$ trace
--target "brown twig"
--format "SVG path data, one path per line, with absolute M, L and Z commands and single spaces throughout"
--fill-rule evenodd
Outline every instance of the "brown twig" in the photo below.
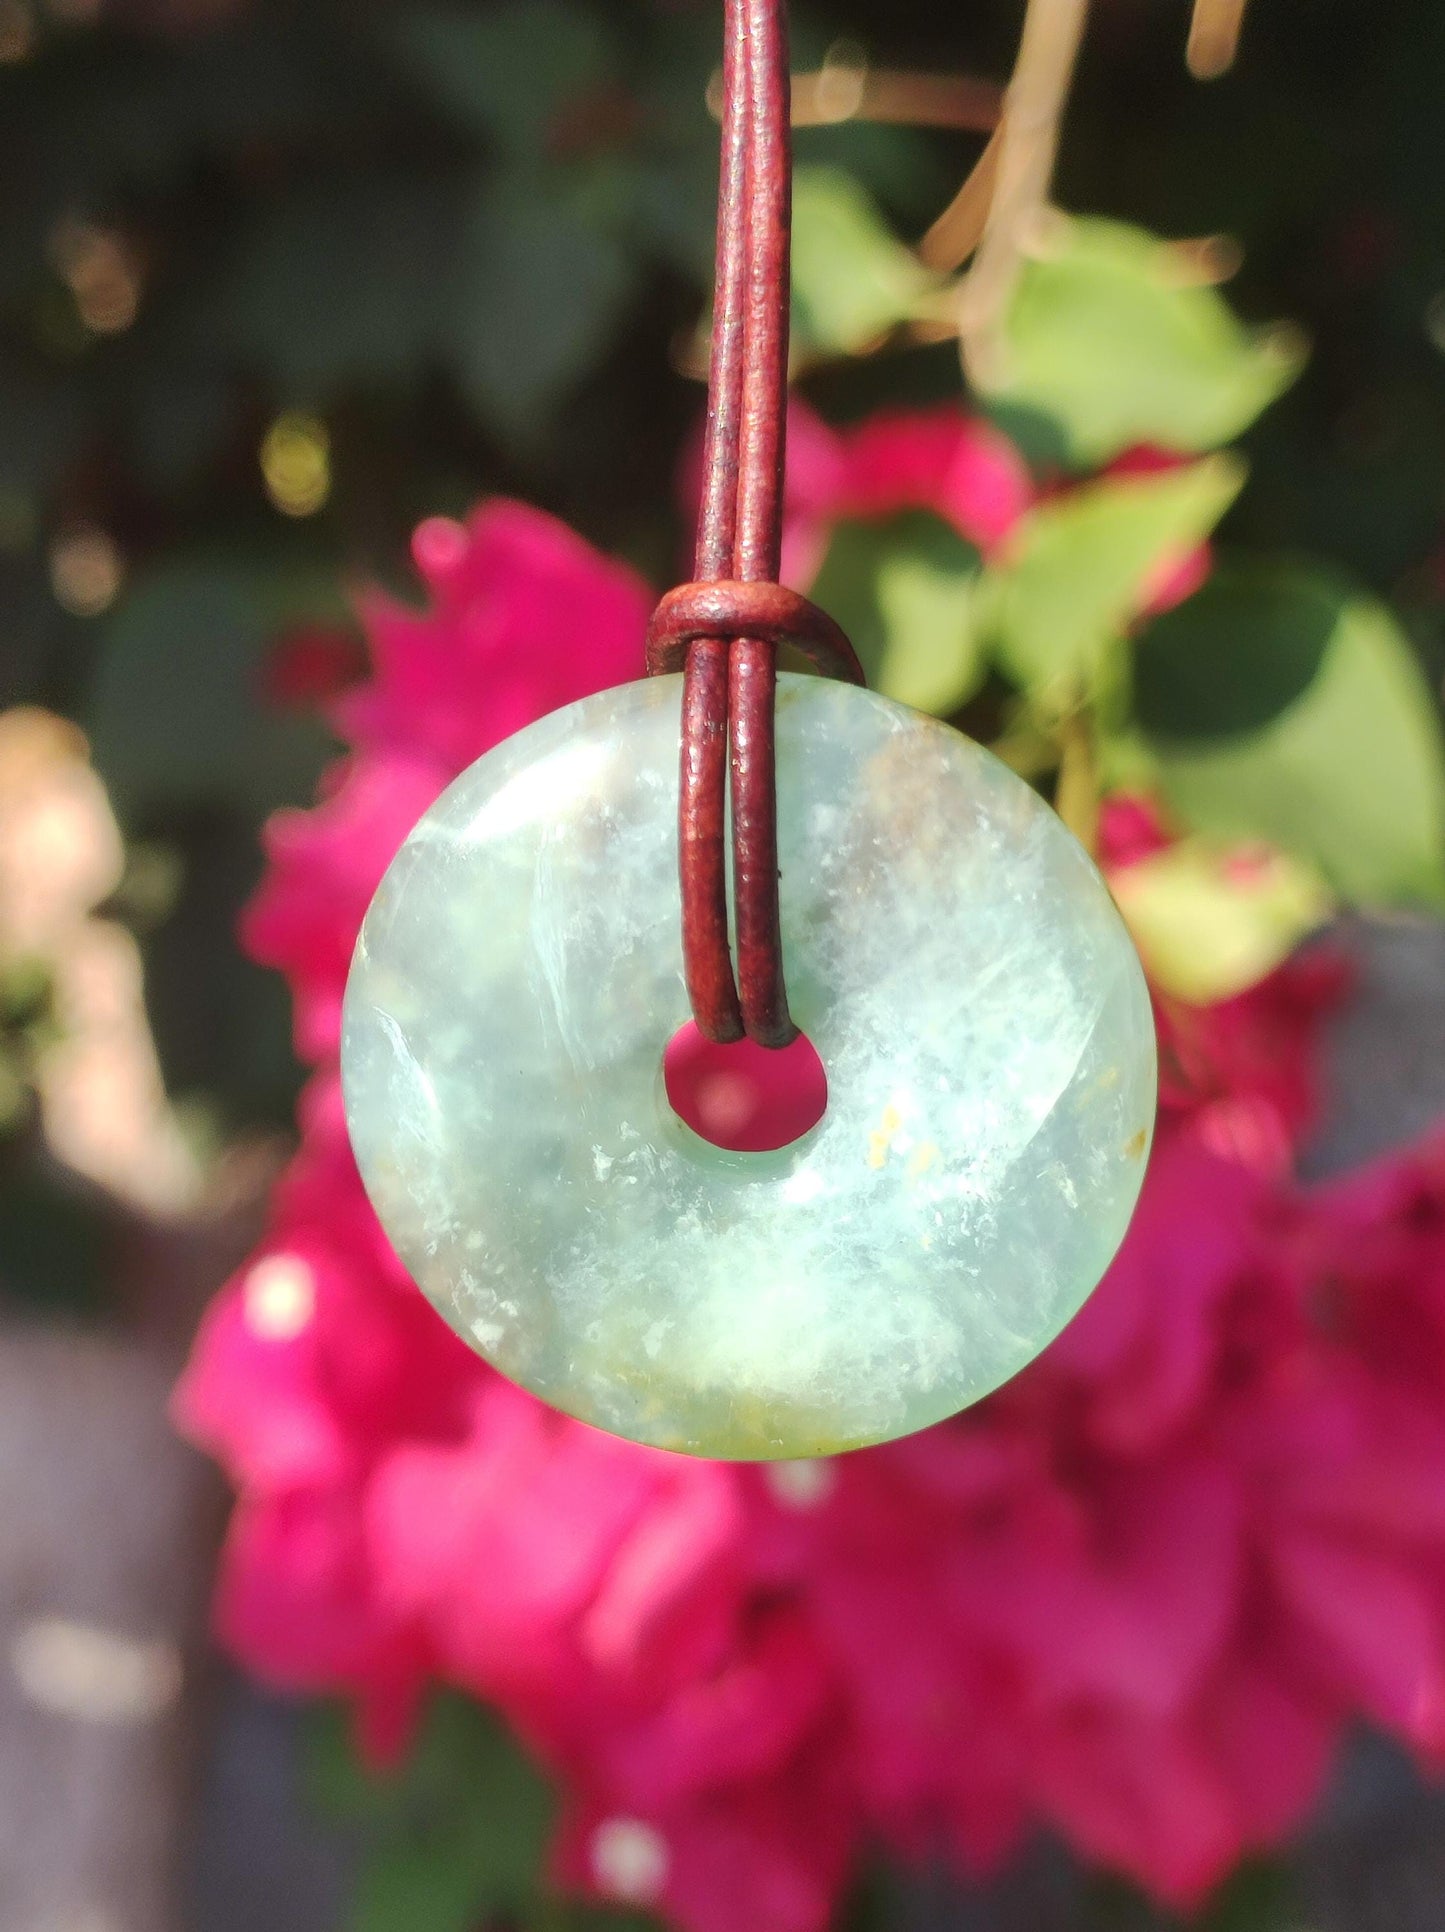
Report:
M 993 83 L 966 76 L 943 76 L 900 70 L 847 67 L 840 64 L 794 78 L 792 120 L 795 127 L 833 124 L 852 119 L 889 124 L 986 133 L 998 123 L 1004 91 Z
M 1058 735 L 1059 763 L 1054 800 L 1055 812 L 1091 856 L 1097 851 L 1100 804 L 1100 783 L 1092 724 L 1084 713 L 1076 711 L 1067 715 L 1061 723 Z
M 791 119 L 793 127 L 837 125 L 851 120 L 986 134 L 996 126 L 1001 110 L 1004 90 L 995 83 L 967 76 L 945 76 L 900 69 L 871 68 L 860 52 L 850 48 L 830 57 L 820 69 L 793 77 Z M 714 118 L 721 119 L 725 82 L 720 69 L 710 80 L 706 100 Z
M 1028 0 L 1017 63 L 1006 94 L 996 186 L 973 265 L 960 293 L 959 328 L 966 370 L 977 386 L 987 387 L 997 380 L 1002 362 L 1001 323 L 1025 253 L 1048 202 L 1060 128 L 1085 23 L 1088 0 Z
M 1234 64 L 1247 0 L 1195 0 L 1186 52 L 1186 62 L 1189 72 L 1198 80 L 1212 80 L 1225 74 Z
M 918 246 L 919 256 L 927 266 L 945 273 L 959 268 L 972 256 L 982 237 L 996 190 L 1004 136 L 1004 123 L 1002 119 L 954 199 L 925 234 Z

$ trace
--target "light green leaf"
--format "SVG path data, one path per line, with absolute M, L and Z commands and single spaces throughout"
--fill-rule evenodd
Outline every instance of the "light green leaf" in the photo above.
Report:
M 1262 731 L 1209 742 L 1153 738 L 1165 793 L 1182 818 L 1198 828 L 1226 836 L 1263 838 L 1315 864 L 1345 898 L 1367 904 L 1411 899 L 1445 904 L 1445 755 L 1436 707 L 1409 644 L 1386 609 L 1367 598 L 1338 596 L 1336 621 L 1312 683 Z
M 1153 443 L 1178 452 L 1203 452 L 1236 438 L 1296 377 L 1304 357 L 1298 337 L 1286 329 L 1252 331 L 1241 325 L 1217 291 L 1182 274 L 1178 252 L 1142 231 L 1099 220 L 1062 221 L 1044 249 L 1024 268 L 1007 318 L 1001 375 L 990 391 L 991 402 L 1049 418 L 1061 431 L 1068 456 L 1081 468 L 1104 462 L 1132 444 Z
M 1200 839 L 1184 839 L 1116 872 L 1109 882 L 1152 982 L 1167 994 L 1193 1004 L 1209 1004 L 1235 996 L 1261 980 L 1330 915 L 1332 902 L 1317 874 L 1299 861 L 1268 849 L 1234 850 Z
M 846 629 L 874 688 L 915 708 L 947 716 L 966 700 L 980 684 L 984 669 L 978 619 L 979 556 L 975 548 L 940 518 L 915 510 L 880 523 L 842 522 L 835 527 L 823 566 L 810 595 Z
M 794 181 L 792 259 L 795 346 L 800 354 L 849 354 L 866 346 L 922 310 L 939 280 L 890 232 L 865 190 L 849 175 L 831 168 L 806 167 L 798 169 Z
M 478 192 L 465 230 L 449 332 L 453 355 L 463 386 L 482 416 L 510 438 L 524 444 L 541 436 L 553 411 L 609 345 L 635 284 L 637 264 L 613 225 L 614 208 L 598 205 L 596 180 L 584 190 L 548 171 L 535 176 L 510 171 L 485 180 Z
M 1219 455 L 1171 471 L 1100 479 L 1038 506 L 1013 534 L 1007 563 L 991 574 L 989 628 L 1000 667 L 1046 708 L 1069 706 L 1097 682 L 1110 649 L 1146 600 L 1152 583 L 1204 539 L 1238 493 L 1244 473 L 1236 461 Z
M 545 150 L 557 115 L 569 102 L 606 83 L 614 62 L 603 23 L 590 10 L 558 0 L 510 0 L 479 10 L 440 6 L 405 12 L 397 27 L 404 56 L 415 74 L 442 107 L 466 125 L 482 131 L 512 156 L 533 156 Z

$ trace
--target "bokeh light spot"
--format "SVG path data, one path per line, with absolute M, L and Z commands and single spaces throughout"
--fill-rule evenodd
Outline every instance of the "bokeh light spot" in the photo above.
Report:
M 260 449 L 260 465 L 267 494 L 274 507 L 287 517 L 302 518 L 315 514 L 325 505 L 331 493 L 332 481 L 330 439 L 326 425 L 318 417 L 289 411 L 278 417 L 268 428 Z
M 255 1264 L 246 1276 L 243 1293 L 246 1324 L 258 1338 L 270 1341 L 290 1341 L 302 1333 L 313 1317 L 315 1306 L 315 1277 L 310 1265 L 297 1256 L 282 1254 L 269 1256 Z
M 666 1841 L 655 1827 L 637 1819 L 615 1818 L 603 1822 L 593 1834 L 590 1850 L 593 1875 L 600 1887 L 614 1898 L 636 1904 L 649 1905 L 659 1897 L 666 1880 L 669 1858 Z
M 90 617 L 100 615 L 114 602 L 124 578 L 123 564 L 118 548 L 108 533 L 96 526 L 81 526 L 57 537 L 51 547 L 49 558 L 50 579 L 54 596 L 63 609 L 75 616 Z

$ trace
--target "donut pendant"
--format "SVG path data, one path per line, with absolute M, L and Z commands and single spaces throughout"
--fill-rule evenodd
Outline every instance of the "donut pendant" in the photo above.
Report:
M 1098 1281 L 1125 1232 L 1144 1171 L 1155 1107 L 1155 1039 L 1149 999 L 1135 951 L 1098 871 L 1051 810 L 1004 764 L 944 724 L 850 685 L 784 674 L 776 705 L 782 916 L 792 1009 L 827 1070 L 827 1111 L 803 1139 L 769 1154 L 728 1153 L 697 1136 L 670 1108 L 662 1079 L 663 1048 L 688 1015 L 680 953 L 675 811 L 681 678 L 664 676 L 595 695 L 527 728 L 470 766 L 420 821 L 386 873 L 362 926 L 346 994 L 341 1063 L 350 1131 L 369 1196 L 402 1260 L 448 1323 L 503 1373 L 571 1416 L 650 1445 L 733 1460 L 807 1457 L 878 1443 L 946 1418 L 1008 1379 L 1055 1337 Z

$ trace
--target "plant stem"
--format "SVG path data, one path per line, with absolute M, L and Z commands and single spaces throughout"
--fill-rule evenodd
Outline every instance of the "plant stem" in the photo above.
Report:
M 958 324 L 966 373 L 976 387 L 987 388 L 998 381 L 1003 361 L 1002 322 L 1026 251 L 1048 202 L 1061 124 L 1085 24 L 1088 0 L 1028 0 L 1017 61 L 1006 95 L 996 185 L 974 262 L 960 293 Z

